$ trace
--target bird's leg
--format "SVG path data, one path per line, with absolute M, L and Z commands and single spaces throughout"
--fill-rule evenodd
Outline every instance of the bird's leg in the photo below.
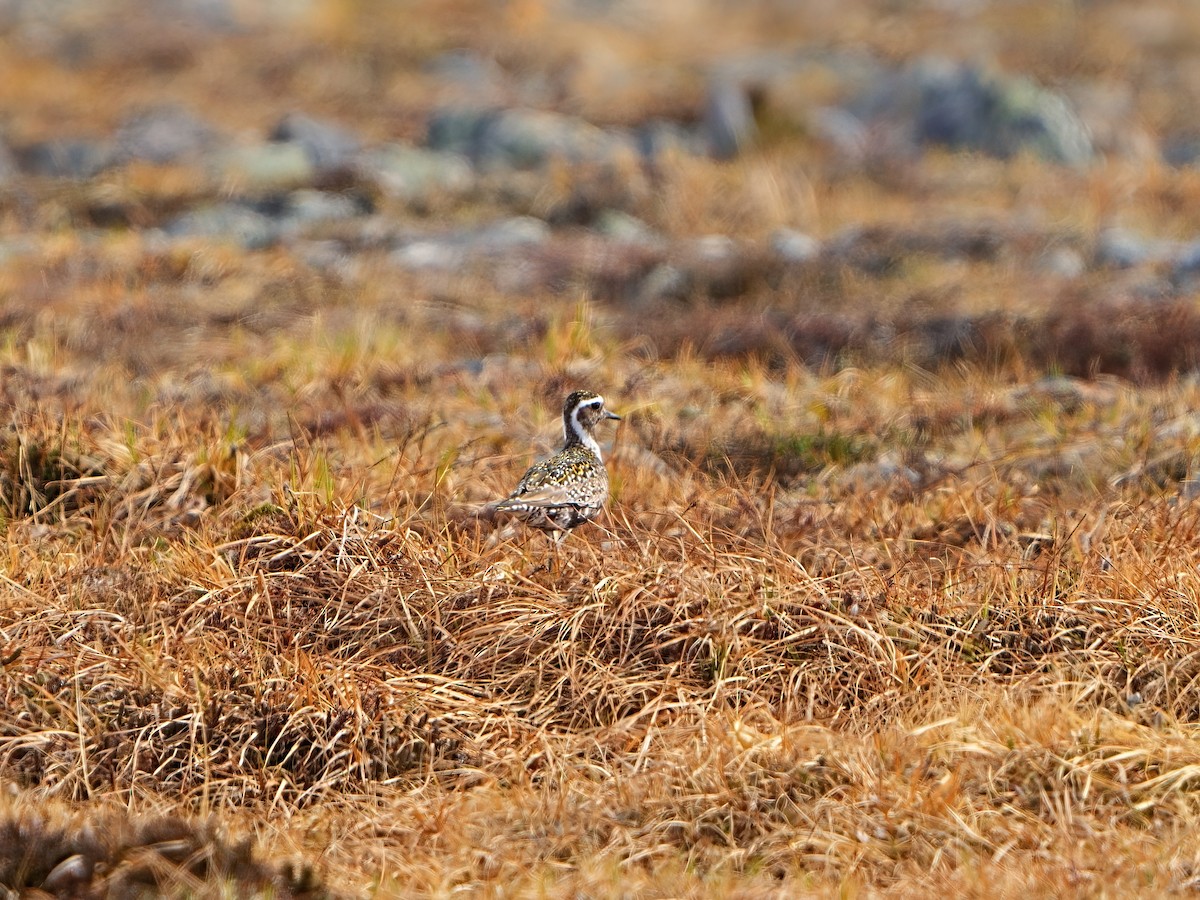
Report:
M 529 576 L 544 571 L 551 574 L 554 570 L 557 557 L 557 542 L 556 535 L 560 533 L 556 530 L 543 530 L 542 533 L 546 538 L 549 545 L 548 552 L 543 561 L 530 570 Z

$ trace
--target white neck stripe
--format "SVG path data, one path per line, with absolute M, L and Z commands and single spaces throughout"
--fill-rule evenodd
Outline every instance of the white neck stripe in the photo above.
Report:
M 572 412 L 569 418 L 570 426 L 574 434 L 575 439 L 594 453 L 598 460 L 603 461 L 601 449 L 595 438 L 582 426 L 577 417 L 580 410 L 587 403 L 580 403 Z M 571 443 L 572 435 L 566 432 L 566 425 L 564 425 L 564 442 Z

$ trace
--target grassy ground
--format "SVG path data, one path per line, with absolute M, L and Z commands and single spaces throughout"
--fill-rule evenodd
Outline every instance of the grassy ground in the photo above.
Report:
M 0 266 L 0 502 L 6 525 L 0 586 L 0 883 L 133 894 L 151 884 L 181 894 L 583 896 L 1140 896 L 1194 890 L 1199 883 L 1200 517 L 1189 487 L 1200 446 L 1200 317 L 1190 296 L 1146 305 L 1122 273 L 1097 271 L 1067 282 L 1036 264 L 1054 246 L 1086 247 L 1115 213 L 1179 237 L 1198 230 L 1195 176 L 1117 160 L 1079 174 L 1020 159 L 1005 163 L 940 155 L 892 171 L 848 174 L 795 135 L 729 164 L 683 159 L 654 185 L 569 175 L 529 193 L 498 185 L 417 213 L 380 199 L 382 216 L 436 223 L 552 209 L 582 195 L 620 204 L 671 236 L 720 231 L 755 239 L 784 224 L 831 236 L 849 223 L 877 227 L 879 247 L 903 261 L 878 278 L 841 264 L 794 275 L 749 269 L 737 290 L 647 310 L 605 294 L 604 279 L 512 297 L 469 270 L 428 283 L 365 247 L 349 273 L 318 272 L 286 245 L 253 254 L 201 242 L 166 245 L 140 230 L 216 187 L 190 169 L 128 166 L 81 185 L 26 180 L 0 194 L 2 231 L 37 248 Z M 600 391 L 626 419 L 604 437 L 615 495 L 606 516 L 565 543 L 559 570 L 541 572 L 545 541 L 474 516 L 555 443 L 561 398 L 576 385 Z M 354 4 L 330 5 L 321 44 L 289 32 L 248 62 L 234 39 L 133 92 L 174 91 L 201 108 L 237 75 L 248 100 L 228 114 L 259 125 L 287 107 L 272 94 L 271 65 L 310 48 L 329 55 L 329 80 L 312 79 L 313 112 L 366 77 L 351 64 L 384 52 Z M 1039 57 L 1019 36 L 1085 31 L 1084 69 L 1138 75 L 1116 3 L 1082 27 L 1011 15 L 1000 44 L 1049 79 L 1063 63 L 1048 36 Z M 511 4 L 495 47 L 513 65 L 554 67 L 575 33 L 535 4 Z M 49 134 L 42 63 L 3 47 L 0 82 L 12 129 L 28 140 Z M 486 8 L 437 6 L 427 46 L 409 33 L 383 77 L 394 91 L 431 51 L 463 39 Z M 845 17 L 807 25 L 903 54 L 920 42 L 849 3 Z M 78 72 L 55 68 L 58 101 L 102 126 L 117 108 Z M 1000 250 L 951 259 L 911 248 L 968 226 L 982 228 Z M 351 106 L 365 134 L 394 135 L 418 111 L 394 101 L 380 121 Z M 111 77 L 149 63 L 136 53 L 93 63 Z M 668 62 L 694 51 L 681 25 L 660 52 Z M 96 210 L 117 208 L 127 227 L 94 229 Z M 763 12 L 737 20 L 750 37 L 775 21 Z M 949 347 L 937 337 L 946 320 L 967 324 Z

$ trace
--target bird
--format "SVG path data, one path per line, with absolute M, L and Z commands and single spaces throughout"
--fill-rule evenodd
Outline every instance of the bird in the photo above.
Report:
M 513 492 L 505 499 L 493 504 L 494 511 L 511 513 L 529 526 L 543 531 L 552 542 L 554 551 L 571 530 L 595 518 L 605 505 L 609 492 L 608 476 L 594 430 L 605 419 L 620 420 L 620 416 L 606 408 L 603 396 L 586 390 L 575 390 L 566 397 L 563 409 L 564 443 L 560 451 L 528 469 Z

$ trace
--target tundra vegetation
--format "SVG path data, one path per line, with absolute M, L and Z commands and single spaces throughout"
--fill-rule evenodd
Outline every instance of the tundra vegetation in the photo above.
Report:
M 1200 517 L 1194 477 L 1200 447 L 1199 144 L 1195 132 L 1200 9 L 1186 0 L 1069 2 L 634 3 L 333 0 L 308 4 L 0 2 L 0 516 L 0 885 L 70 896 L 561 896 L 672 897 L 1160 895 L 1200 886 Z M 624 421 L 604 435 L 613 497 L 605 515 L 570 536 L 550 570 L 542 537 L 476 514 L 558 441 L 562 396 L 577 386 L 601 392 Z

